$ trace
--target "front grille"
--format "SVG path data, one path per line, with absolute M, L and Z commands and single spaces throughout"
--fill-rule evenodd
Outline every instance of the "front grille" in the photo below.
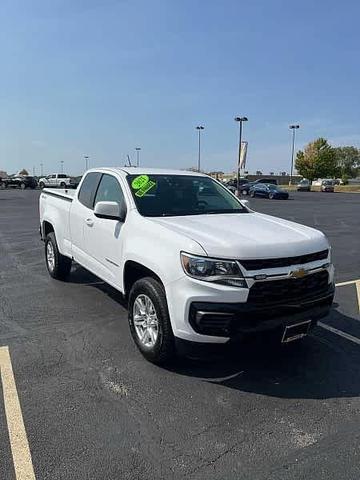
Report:
M 290 266 L 304 264 L 309 263 L 315 261 L 327 259 L 328 255 L 328 250 L 323 250 L 315 253 L 292 257 L 263 259 L 249 260 L 239 260 L 242 266 L 247 270 L 257 270 Z
M 328 272 L 325 270 L 320 272 L 309 275 L 303 278 L 297 279 L 292 278 L 280 280 L 264 281 L 256 282 L 250 289 L 248 299 L 248 303 L 253 304 L 271 304 L 280 303 L 285 304 L 292 301 L 300 302 L 300 301 L 313 298 L 327 292 L 329 288 L 328 279 Z

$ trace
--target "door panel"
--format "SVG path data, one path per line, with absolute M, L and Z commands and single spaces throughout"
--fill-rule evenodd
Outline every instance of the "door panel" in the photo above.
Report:
M 117 286 L 122 290 L 122 279 L 120 274 L 123 256 L 123 243 L 122 232 L 124 224 L 118 220 L 98 218 L 91 211 L 85 230 L 85 241 L 86 249 L 90 261 L 96 270 L 101 271 L 104 279 L 110 283 Z M 108 174 L 104 174 L 99 184 L 94 204 L 100 201 L 114 201 L 120 203 L 125 201 L 121 187 L 117 179 L 113 176 Z
M 70 232 L 72 244 L 72 250 L 74 258 L 82 265 L 87 268 L 90 268 L 91 264 L 89 260 L 89 256 L 86 250 L 86 239 L 89 227 L 86 222 L 90 218 L 93 216 L 93 207 L 94 197 L 101 177 L 101 173 L 94 172 L 90 172 L 85 177 L 81 185 L 78 193 L 75 197 L 71 205 L 70 214 Z

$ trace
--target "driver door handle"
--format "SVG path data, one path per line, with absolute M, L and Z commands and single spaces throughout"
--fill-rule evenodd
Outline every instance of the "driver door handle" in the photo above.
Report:
M 95 224 L 94 223 L 93 219 L 89 218 L 88 217 L 85 221 L 86 224 L 90 227 L 91 227 Z

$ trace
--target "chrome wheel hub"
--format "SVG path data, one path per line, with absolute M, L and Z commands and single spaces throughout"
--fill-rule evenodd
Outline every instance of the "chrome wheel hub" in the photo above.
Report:
M 142 344 L 146 347 L 153 347 L 157 340 L 159 332 L 159 323 L 153 302 L 151 300 L 147 295 L 141 294 L 135 300 L 133 307 L 133 320 L 136 334 Z
M 50 270 L 53 271 L 55 266 L 55 257 L 54 248 L 51 242 L 48 242 L 47 244 L 46 251 L 47 263 Z

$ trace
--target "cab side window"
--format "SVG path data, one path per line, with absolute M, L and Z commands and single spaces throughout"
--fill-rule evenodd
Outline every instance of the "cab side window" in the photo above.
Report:
M 118 181 L 113 175 L 103 174 L 95 198 L 94 205 L 101 201 L 107 201 L 116 202 L 120 204 L 124 202 L 124 196 L 122 190 Z
M 93 210 L 94 198 L 98 185 L 102 174 L 97 172 L 89 172 L 86 176 L 83 181 L 79 191 L 78 198 L 79 202 L 88 208 Z

